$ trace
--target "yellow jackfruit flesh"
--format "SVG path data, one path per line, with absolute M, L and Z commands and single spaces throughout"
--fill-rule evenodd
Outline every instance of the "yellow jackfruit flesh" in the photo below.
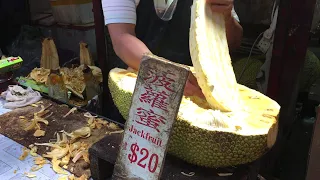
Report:
M 195 75 L 202 90 L 208 102 L 211 107 L 223 111 L 230 111 L 239 108 L 239 101 L 238 88 L 230 57 L 226 35 L 224 18 L 222 14 L 214 13 L 212 12 L 209 4 L 203 0 L 195 0 L 191 9 L 190 39 L 189 40 L 190 53 L 193 65 L 196 72 Z

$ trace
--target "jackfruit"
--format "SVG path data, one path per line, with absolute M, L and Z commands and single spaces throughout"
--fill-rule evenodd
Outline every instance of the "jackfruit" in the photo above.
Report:
M 54 44 L 54 40 L 51 38 L 45 38 L 42 42 L 42 53 L 41 58 L 40 67 L 46 69 L 50 69 L 55 70 L 59 68 L 59 58 L 55 43 Z
M 196 77 L 205 97 L 212 108 L 219 109 L 223 111 L 230 111 L 239 108 L 239 101 L 238 88 L 232 65 L 227 42 L 225 24 L 223 15 L 219 13 L 213 13 L 207 1 L 201 0 L 195 0 L 192 6 L 191 11 L 190 38 L 189 43 L 191 59 L 196 72 Z
M 92 59 L 92 56 L 88 48 L 88 44 L 84 42 L 80 42 L 79 45 L 80 43 L 80 64 L 83 65 L 94 66 L 94 63 Z
M 239 95 L 244 101 L 244 107 L 251 107 L 250 111 L 242 110 L 243 111 L 223 112 L 211 108 L 206 100 L 195 97 L 189 97 L 183 96 L 177 118 L 174 124 L 168 147 L 168 153 L 176 156 L 190 163 L 201 166 L 210 167 L 225 167 L 247 163 L 256 160 L 269 150 L 275 142 L 277 135 L 277 120 L 280 108 L 276 102 L 264 95 L 256 91 L 239 84 L 237 85 Z M 137 74 L 124 69 L 114 68 L 109 73 L 108 85 L 114 102 L 119 111 L 124 118 L 128 120 L 128 115 L 132 97 L 136 82 Z
M 280 107 L 278 103 L 259 92 L 237 83 L 230 58 L 223 15 L 212 12 L 208 4 L 203 0 L 195 0 L 191 9 L 190 44 L 190 52 L 194 68 L 190 66 L 190 69 L 197 79 L 200 86 L 205 96 L 205 100 L 195 96 L 188 97 L 183 96 L 177 116 L 170 138 L 168 149 L 168 153 L 193 164 L 212 168 L 234 166 L 251 162 L 259 158 L 271 148 L 275 143 L 278 131 L 278 116 Z M 137 72 L 118 68 L 114 68 L 109 73 L 108 85 L 114 102 L 119 111 L 125 119 L 128 119 L 129 110 L 131 103 L 137 77 Z

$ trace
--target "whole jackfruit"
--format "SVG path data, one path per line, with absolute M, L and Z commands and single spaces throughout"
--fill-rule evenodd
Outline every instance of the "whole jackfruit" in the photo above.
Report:
M 260 157 L 265 153 L 274 145 L 277 135 L 278 125 L 277 121 L 280 107 L 276 102 L 264 95 L 252 89 L 237 83 L 231 62 L 227 42 L 224 20 L 222 15 L 212 13 L 205 0 L 195 0 L 191 10 L 192 11 L 190 33 L 190 53 L 194 67 L 191 68 L 201 87 L 206 99 L 201 99 L 197 97 L 183 97 L 181 103 L 176 120 L 174 123 L 172 132 L 169 143 L 168 152 L 192 164 L 208 167 L 224 167 L 242 164 L 254 161 Z M 118 68 L 114 68 L 109 73 L 109 87 L 113 100 L 123 117 L 127 120 L 137 77 L 136 72 Z

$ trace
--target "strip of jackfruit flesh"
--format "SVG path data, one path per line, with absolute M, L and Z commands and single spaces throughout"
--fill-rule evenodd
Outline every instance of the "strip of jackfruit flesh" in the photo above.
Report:
M 214 109 L 225 111 L 232 111 L 240 109 L 238 88 L 236 79 L 231 62 L 226 35 L 226 32 L 224 18 L 222 14 L 214 13 L 211 11 L 210 6 L 205 0 L 194 0 L 191 10 L 191 15 L 190 36 L 189 43 L 190 53 L 194 69 L 196 73 L 196 77 L 204 95 L 210 106 Z
M 85 64 L 89 66 L 94 66 L 94 63 L 92 59 L 92 56 L 88 48 L 88 44 L 84 42 L 80 42 L 79 45 L 80 43 L 80 62 L 81 66 L 83 64 Z

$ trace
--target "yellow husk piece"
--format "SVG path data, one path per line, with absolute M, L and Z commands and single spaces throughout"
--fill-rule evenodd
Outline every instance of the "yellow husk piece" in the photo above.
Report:
M 84 69 L 84 65 L 80 65 L 79 67 L 71 68 L 64 67 L 60 69 L 63 79 L 67 89 L 69 90 L 75 95 L 82 99 L 84 98 L 82 94 L 84 92 L 85 88 L 85 84 L 82 70 Z M 47 85 L 47 79 L 50 73 L 49 69 L 40 68 L 36 68 L 31 71 L 31 73 L 27 76 L 32 79 L 38 83 L 41 83 Z M 101 69 L 95 66 L 89 66 L 92 71 L 93 76 L 97 79 L 100 84 L 103 80 L 102 73 Z M 38 106 L 35 103 L 34 106 Z
M 35 172 L 36 171 L 40 170 L 43 166 L 44 165 L 35 165 L 37 166 L 33 166 L 31 169 L 31 171 Z
M 46 161 L 43 157 L 39 156 L 34 159 L 34 164 L 38 165 L 42 165 L 46 164 Z
M 37 176 L 35 174 L 27 173 L 25 173 L 25 176 L 29 178 L 35 178 Z
M 91 131 L 90 127 L 84 127 L 80 128 L 76 130 L 71 133 L 66 133 L 68 132 L 63 131 L 63 133 L 70 137 L 71 137 L 71 141 L 73 141 L 79 138 L 86 138 L 90 136 L 91 136 Z
M 89 118 L 88 121 L 88 127 L 90 127 L 92 129 L 102 129 L 100 128 L 104 127 L 108 126 L 108 122 L 100 118 L 95 117 L 97 116 L 92 116 L 91 114 L 87 112 L 87 113 L 84 114 L 85 117 Z
M 24 161 L 22 160 L 26 160 L 25 159 L 28 155 L 29 154 L 29 150 L 27 148 L 23 147 L 23 151 L 20 157 L 19 156 L 19 160 Z
M 39 130 L 39 129 L 35 131 L 34 136 L 36 137 L 40 137 L 45 136 L 45 131 L 41 130 Z
M 64 115 L 63 118 L 65 118 L 72 113 L 74 113 L 77 109 L 78 108 L 74 107 L 70 110 L 69 111 L 69 112 Z
M 84 42 L 80 42 L 79 45 L 80 43 L 80 64 L 83 65 L 94 66 L 94 63 L 92 59 L 92 56 L 88 48 L 88 44 Z
M 30 151 L 30 155 L 35 156 L 33 157 L 37 156 L 37 150 L 38 150 L 37 146 L 33 146 L 35 147 L 32 147 Z
M 55 44 L 52 38 L 45 38 L 42 43 L 42 54 L 41 58 L 40 67 L 46 69 L 58 69 L 59 67 L 59 58 Z
M 60 167 L 60 163 L 61 161 L 56 158 L 53 158 L 51 162 L 52 162 L 52 167 L 55 172 L 59 174 L 63 174 L 68 175 L 68 174 L 65 170 Z
M 67 88 L 74 93 L 74 94 L 83 99 L 83 98 L 82 94 L 85 88 L 85 86 L 83 74 L 82 69 L 78 67 L 72 69 L 64 67 L 65 68 L 61 68 L 60 71 L 62 75 L 64 82 Z
M 26 131 L 35 130 L 34 135 L 36 137 L 41 137 L 45 135 L 45 131 L 41 130 L 40 125 L 40 123 L 47 125 L 49 124 L 49 122 L 43 118 L 41 117 L 45 115 L 49 112 L 42 104 L 41 106 L 41 110 L 38 112 L 34 113 L 34 118 L 30 121 L 32 122 L 26 122 L 26 119 L 24 118 L 19 118 L 22 119 L 23 124 L 27 124 L 25 128 L 23 129 Z
M 47 79 L 50 73 L 50 69 L 39 68 L 35 68 L 30 72 L 29 77 L 34 80 L 38 83 L 46 83 L 47 81 Z
M 51 151 L 50 151 L 43 155 L 41 156 L 52 159 L 53 169 L 58 173 L 63 174 L 64 172 L 62 168 L 60 167 L 67 167 L 71 159 L 71 157 L 74 163 L 78 161 L 79 159 L 83 159 L 85 162 L 90 163 L 89 158 L 88 151 L 89 145 L 83 142 L 72 142 L 74 141 L 78 138 L 86 138 L 90 136 L 91 135 L 91 131 L 89 127 L 85 127 L 78 129 L 70 133 L 64 132 L 66 131 L 62 131 L 61 136 L 58 132 L 56 135 L 57 137 L 56 142 L 46 143 L 35 143 L 35 145 L 40 146 L 46 146 L 51 147 Z M 41 158 L 36 161 L 41 162 Z M 67 136 L 71 136 L 69 140 Z

